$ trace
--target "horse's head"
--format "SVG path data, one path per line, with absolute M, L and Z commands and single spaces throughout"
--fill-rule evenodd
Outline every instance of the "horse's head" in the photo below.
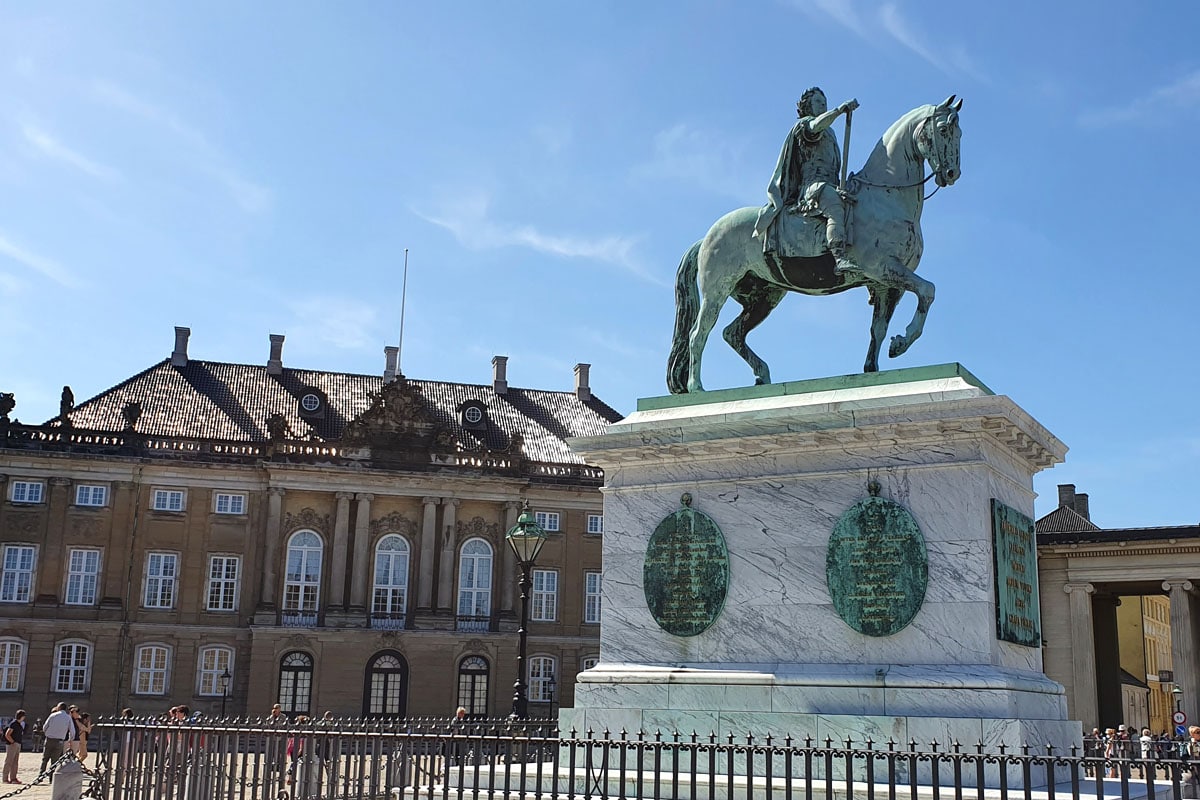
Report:
M 960 161 L 960 146 L 961 130 L 959 126 L 958 113 L 962 106 L 962 99 L 955 100 L 955 96 L 951 95 L 945 102 L 934 107 L 918 128 L 916 137 L 918 150 L 929 163 L 934 175 L 935 182 L 939 187 L 952 185 L 961 176 Z

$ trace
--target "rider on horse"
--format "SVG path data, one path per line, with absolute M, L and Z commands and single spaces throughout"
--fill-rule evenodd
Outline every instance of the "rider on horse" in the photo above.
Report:
M 778 217 L 783 210 L 823 217 L 826 221 L 826 235 L 830 252 L 834 256 L 839 273 L 855 267 L 846 258 L 845 208 L 842 196 L 837 186 L 841 165 L 837 138 L 830 127 L 837 117 L 858 107 L 857 100 L 847 101 L 831 111 L 827 111 L 827 100 L 821 89 L 814 87 L 807 90 L 797 104 L 798 120 L 784 144 L 768 189 L 769 203 L 761 209 L 753 234 L 763 239 L 763 250 L 767 255 L 781 251 Z

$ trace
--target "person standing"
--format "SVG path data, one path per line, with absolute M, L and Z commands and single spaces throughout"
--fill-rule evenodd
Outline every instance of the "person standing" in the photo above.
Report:
M 13 720 L 4 731 L 4 738 L 6 745 L 6 753 L 3 770 L 3 783 L 18 784 L 22 783 L 17 777 L 18 771 L 19 757 L 24 736 L 26 711 L 22 710 L 17 710 Z
M 1181 797 L 1194 800 L 1200 797 L 1200 726 L 1192 725 L 1188 730 L 1188 738 L 1184 744 L 1184 751 L 1186 762 L 1182 770 Z
M 70 713 L 65 702 L 60 702 L 54 708 L 43 724 L 42 728 L 45 739 L 41 768 L 43 772 L 62 757 L 66 744 L 74 737 L 75 727 Z

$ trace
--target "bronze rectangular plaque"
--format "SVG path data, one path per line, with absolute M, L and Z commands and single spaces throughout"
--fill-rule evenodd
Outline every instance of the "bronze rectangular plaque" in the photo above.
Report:
M 1029 647 L 1040 647 L 1041 643 L 1036 544 L 1033 519 L 992 498 L 993 551 L 998 639 Z

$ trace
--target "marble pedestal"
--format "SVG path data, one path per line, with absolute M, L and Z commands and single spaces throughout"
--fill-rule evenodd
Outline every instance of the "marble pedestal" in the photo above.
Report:
M 1064 689 L 1043 674 L 1040 648 L 1002 642 L 997 634 L 990 502 L 994 498 L 1032 518 L 1033 474 L 1062 460 L 1066 447 L 1007 397 L 995 395 L 959 364 L 642 401 L 637 411 L 599 436 L 573 440 L 575 451 L 606 470 L 601 664 L 578 677 L 574 707 L 560 713 L 563 730 L 668 730 L 785 736 L 806 739 L 983 743 L 987 749 L 1051 743 L 1064 749 L 1081 742 L 1080 723 L 1067 720 Z M 827 543 L 840 514 L 868 495 L 868 481 L 881 484 L 881 496 L 907 507 L 921 527 L 928 553 L 928 590 L 912 623 L 892 636 L 866 637 L 844 623 L 832 605 L 825 574 Z M 730 555 L 730 582 L 724 609 L 712 626 L 696 637 L 673 637 L 654 623 L 644 596 L 642 572 L 648 538 L 660 520 L 678 508 L 684 492 L 722 528 Z

